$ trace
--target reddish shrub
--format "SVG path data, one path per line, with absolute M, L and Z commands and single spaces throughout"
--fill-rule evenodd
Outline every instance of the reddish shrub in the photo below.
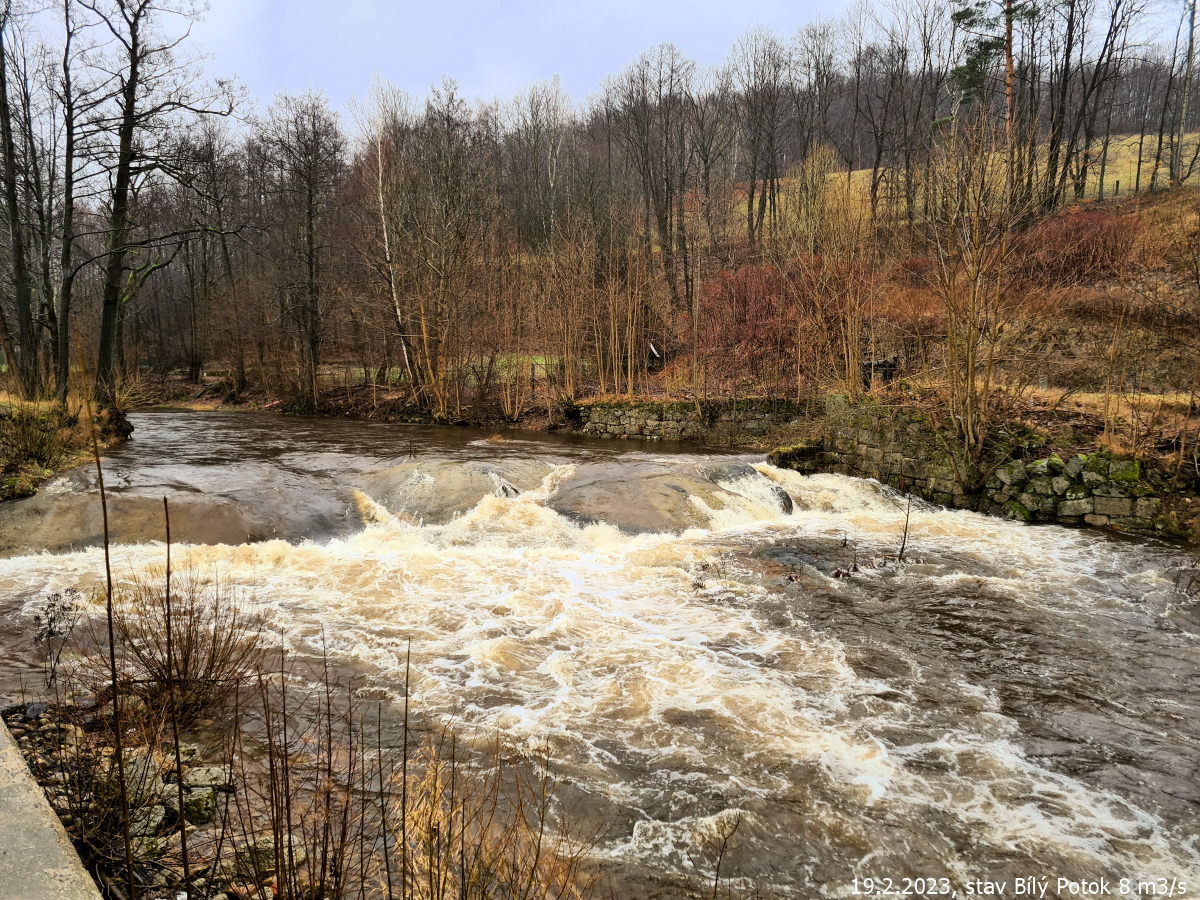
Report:
M 1093 281 L 1116 273 L 1129 256 L 1137 226 L 1128 218 L 1120 218 L 1107 211 L 1072 209 L 1036 223 L 1013 239 L 1011 249 L 1015 273 L 1047 286 L 1058 286 Z
M 779 343 L 793 335 L 793 313 L 785 299 L 784 279 L 776 267 L 746 265 L 734 272 L 726 270 L 700 285 L 703 335 L 701 352 L 707 352 L 709 365 L 719 370 L 726 369 L 754 378 L 763 378 L 779 358 Z
M 798 379 L 820 383 L 843 364 L 838 342 L 859 339 L 854 329 L 848 338 L 843 327 L 849 319 L 866 315 L 873 276 L 856 261 L 837 261 L 815 255 L 794 258 L 785 273 L 772 266 L 744 266 L 736 271 L 724 271 L 700 285 L 701 337 L 698 349 L 713 383 L 754 383 L 763 388 L 774 379 L 793 387 Z
M 899 283 L 915 287 L 924 286 L 929 284 L 933 276 L 934 262 L 927 257 L 916 256 L 899 260 L 896 264 L 894 278 Z

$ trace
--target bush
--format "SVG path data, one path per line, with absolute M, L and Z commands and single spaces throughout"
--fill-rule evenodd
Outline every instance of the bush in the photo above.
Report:
M 925 287 L 931 284 L 935 276 L 934 263 L 929 257 L 919 256 L 903 258 L 896 263 L 893 279 L 903 285 L 914 287 Z
M 25 464 L 44 468 L 54 468 L 83 446 L 83 436 L 77 432 L 78 416 L 70 414 L 60 406 L 56 406 L 45 412 L 26 407 L 17 407 L 0 416 L 0 459 L 6 472 L 14 471 Z
M 119 595 L 114 623 L 117 640 L 128 649 L 130 673 L 134 689 L 152 709 L 163 710 L 168 702 L 169 678 L 173 678 L 180 719 L 186 722 L 227 698 L 238 684 L 257 670 L 262 648 L 263 616 L 253 611 L 241 597 L 215 578 L 205 578 L 192 571 L 174 574 L 169 608 L 162 572 L 152 573 L 149 578 L 137 580 Z M 170 614 L 173 654 L 167 654 L 167 618 Z
M 59 405 L 44 411 L 32 407 L 15 406 L 4 413 L 0 413 L 0 499 L 16 499 L 34 494 L 40 482 L 52 475 L 54 470 L 70 462 L 87 444 L 86 429 L 80 427 L 78 413 L 72 414 Z
M 785 279 L 776 267 L 746 265 L 735 271 L 724 271 L 699 285 L 701 313 L 701 346 L 694 349 L 703 356 L 706 369 L 714 384 L 723 385 L 746 377 L 760 384 L 775 374 L 771 370 L 779 358 L 778 345 L 793 338 L 795 327 L 794 308 L 785 302 Z
M 1013 239 L 1011 249 L 1014 273 L 1049 287 L 1090 282 L 1117 274 L 1129 256 L 1137 228 L 1132 221 L 1102 210 L 1081 210 L 1074 208 L 1036 223 Z

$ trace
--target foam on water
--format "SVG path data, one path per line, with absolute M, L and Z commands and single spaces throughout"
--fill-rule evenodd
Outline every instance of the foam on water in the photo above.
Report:
M 520 493 L 497 477 L 494 492 L 444 525 L 415 525 L 360 492 L 355 498 L 366 527 L 356 534 L 319 543 L 269 542 L 177 548 L 177 558 L 246 589 L 295 650 L 327 649 L 331 657 L 361 670 L 365 681 L 396 693 L 403 678 L 406 645 L 413 642 L 413 703 L 427 712 L 452 717 L 479 734 L 493 728 L 528 744 L 549 743 L 561 765 L 584 788 L 641 817 L 628 835 L 601 847 L 601 852 L 689 865 L 687 848 L 754 799 L 761 811 L 747 813 L 747 830 L 768 835 L 773 826 L 760 807 L 796 793 L 813 799 L 812 813 L 830 830 L 839 816 L 866 828 L 875 815 L 900 821 L 936 808 L 968 825 L 982 843 L 1016 852 L 1076 861 L 1081 870 L 1176 876 L 1196 866 L 1196 845 L 1173 845 L 1154 815 L 1099 787 L 1048 769 L 1023 755 L 1017 727 L 987 689 L 967 681 L 957 686 L 959 701 L 975 711 L 949 731 L 901 745 L 885 735 L 919 721 L 920 672 L 899 689 L 855 671 L 840 640 L 779 605 L 770 585 L 739 551 L 797 535 L 851 539 L 872 552 L 894 545 L 905 520 L 905 502 L 877 484 L 834 476 L 807 477 L 759 463 L 754 472 L 721 482 L 718 498 L 690 498 L 710 524 L 673 533 L 627 534 L 606 523 L 585 524 L 546 506 L 573 468 L 556 465 L 536 489 Z M 913 503 L 909 529 L 914 561 L 903 574 L 864 572 L 861 583 L 891 575 L 935 591 L 983 578 L 994 595 L 1051 607 L 1063 614 L 1166 582 L 1154 566 L 1091 534 L 1017 524 Z M 0 591 L 30 600 L 50 590 L 93 584 L 102 568 L 99 550 L 19 557 L 0 562 Z M 123 582 L 162 562 L 162 545 L 115 547 L 114 572 Z M 970 872 L 969 854 L 961 850 L 944 858 L 947 872 Z M 920 555 L 956 557 L 965 564 L 955 569 L 920 562 Z M 831 597 L 847 591 L 836 579 L 823 579 Z M 794 513 L 780 510 L 779 488 L 793 499 Z M 785 892 L 797 890 L 794 871 L 776 886 Z M 797 766 L 818 782 L 797 788 Z

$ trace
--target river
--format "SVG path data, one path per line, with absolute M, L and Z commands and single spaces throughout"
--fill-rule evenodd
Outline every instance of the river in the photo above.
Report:
M 223 413 L 152 412 L 134 415 L 134 437 L 105 460 L 113 505 L 115 573 L 123 580 L 162 563 L 161 496 L 169 498 L 180 557 L 246 590 L 297 652 L 326 652 L 378 693 L 401 696 L 405 649 L 411 639 L 414 707 L 476 733 L 499 732 L 521 745 L 549 747 L 563 785 L 559 803 L 605 819 L 595 861 L 629 894 L 672 898 L 708 877 L 701 847 L 721 822 L 742 817 L 728 863 L 735 885 L 760 887 L 767 897 L 849 897 L 869 879 L 947 878 L 963 896 L 970 881 L 1003 882 L 1014 897 L 1017 878 L 1048 878 L 1047 896 L 1077 896 L 1064 881 L 1105 878 L 1117 897 L 1121 878 L 1185 882 L 1187 896 L 1200 895 L 1200 616 L 1194 555 L 1171 546 L 1049 526 L 1034 527 L 913 502 L 904 562 L 897 561 L 908 501 L 876 483 L 835 476 L 802 477 L 767 465 L 761 457 L 661 445 Z M 50 591 L 95 584 L 102 573 L 94 476 L 85 469 L 60 477 L 38 496 L 0 510 L 0 618 L 9 660 L 3 687 L 33 678 L 31 657 L 16 650 L 38 599 Z

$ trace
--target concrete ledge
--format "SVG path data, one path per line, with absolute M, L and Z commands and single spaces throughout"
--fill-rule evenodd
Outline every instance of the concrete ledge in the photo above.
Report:
M 42 789 L 33 778 L 19 749 L 5 725 L 0 721 L 0 900 L 100 900 L 100 894 L 81 862 L 58 818 L 47 801 Z

